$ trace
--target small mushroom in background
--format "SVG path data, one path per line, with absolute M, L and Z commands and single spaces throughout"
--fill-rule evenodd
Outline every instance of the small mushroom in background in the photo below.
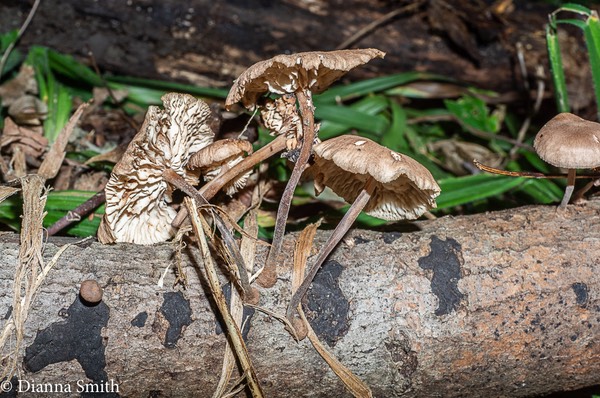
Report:
M 243 160 L 246 154 L 251 154 L 253 149 L 251 143 L 245 140 L 239 139 L 223 139 L 214 142 L 198 151 L 191 157 L 186 167 L 191 170 L 199 170 L 205 181 L 210 181 L 230 169 Z M 244 187 L 252 171 L 248 171 L 238 176 L 230 181 L 223 187 L 227 195 L 231 196 Z
M 99 303 L 102 299 L 103 295 L 103 290 L 96 280 L 90 280 L 86 280 L 81 283 L 79 293 L 82 300 L 86 303 L 94 305 Z
M 405 155 L 397 153 L 370 140 L 359 136 L 345 135 L 324 141 L 314 147 L 315 161 L 312 172 L 315 177 L 315 192 L 320 195 L 326 185 L 345 200 L 352 204 L 321 250 L 314 264 L 293 296 L 287 310 L 287 316 L 291 321 L 296 310 L 321 265 L 347 232 L 361 211 L 375 217 L 390 221 L 411 220 L 420 217 L 425 211 L 436 207 L 435 198 L 440 194 L 440 187 L 427 169 L 415 160 Z
M 294 191 L 308 162 L 316 134 L 312 94 L 323 92 L 333 83 L 352 69 L 368 62 L 375 58 L 383 58 L 385 53 L 378 49 L 364 49 L 342 50 L 326 52 L 318 51 L 276 56 L 270 59 L 259 62 L 251 66 L 236 79 L 225 102 L 226 109 L 240 101 L 247 109 L 254 109 L 259 99 L 266 93 L 271 93 L 296 97 L 293 103 L 298 102 L 299 114 L 301 121 L 296 141 L 301 142 L 300 152 L 280 202 L 275 225 L 271 249 L 267 257 L 263 273 L 274 273 L 274 265 L 280 254 L 288 216 Z M 282 150 L 281 146 L 283 140 L 290 142 L 289 137 L 285 134 L 279 136 L 267 146 L 274 153 Z
M 164 111 L 155 106 L 149 107 L 143 125 L 128 147 L 121 160 L 115 165 L 105 189 L 106 195 L 106 204 L 105 213 L 98 231 L 98 238 L 102 243 L 125 242 L 143 244 L 151 244 L 166 241 L 175 235 L 175 229 L 170 225 L 177 213 L 170 205 L 172 200 L 171 195 L 175 187 L 167 172 L 172 171 L 191 184 L 197 183 L 197 176 L 186 169 L 190 156 L 213 142 L 214 133 L 207 124 L 211 112 L 209 106 L 202 101 L 188 94 L 168 93 L 162 97 Z
M 583 119 L 571 113 L 560 113 L 545 124 L 536 135 L 534 142 L 534 147 L 541 159 L 554 166 L 567 169 L 567 186 L 559 208 L 564 208 L 568 204 L 574 189 L 576 174 L 576 169 L 589 169 L 600 167 L 600 124 Z

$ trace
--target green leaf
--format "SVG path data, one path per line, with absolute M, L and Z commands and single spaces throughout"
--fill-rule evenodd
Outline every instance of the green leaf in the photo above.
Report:
M 445 100 L 444 103 L 448 110 L 463 124 L 481 131 L 496 133 L 500 130 L 500 121 L 498 116 L 494 114 L 490 114 L 490 111 L 485 102 L 481 99 L 470 96 L 465 96 L 457 100 Z

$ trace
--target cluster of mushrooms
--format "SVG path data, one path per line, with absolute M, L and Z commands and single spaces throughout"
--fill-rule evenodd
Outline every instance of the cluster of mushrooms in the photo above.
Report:
M 240 101 L 248 110 L 259 110 L 265 127 L 276 137 L 268 144 L 253 152 L 251 143 L 242 139 L 215 139 L 215 133 L 210 126 L 210 108 L 205 102 L 187 94 L 170 93 L 163 96 L 163 109 L 154 106 L 149 108 L 143 125 L 120 161 L 114 168 L 106 188 L 106 211 L 97 235 L 102 243 L 127 242 L 139 244 L 152 244 L 172 239 L 186 218 L 185 207 L 177 210 L 174 203 L 174 192 L 180 190 L 205 206 L 220 190 L 232 196 L 244 186 L 255 166 L 266 159 L 284 151 L 296 162 L 280 201 L 272 244 L 262 272 L 276 272 L 287 218 L 294 191 L 303 174 L 312 177 L 317 195 L 327 187 L 352 204 L 317 257 L 300 288 L 295 293 L 288 308 L 288 317 L 292 317 L 320 266 L 346 233 L 361 211 L 386 220 L 415 219 L 436 206 L 435 199 L 440 194 L 440 188 L 428 170 L 416 161 L 360 136 L 344 135 L 321 142 L 318 138 L 318 126 L 315 122 L 312 94 L 322 92 L 350 70 L 375 58 L 383 58 L 384 53 L 374 48 L 325 52 L 311 52 L 277 56 L 253 65 L 237 78 L 224 104 L 229 108 Z M 231 234 L 225 223 L 218 223 L 219 217 L 213 217 L 222 235 Z M 243 267 L 238 267 L 240 279 L 248 280 Z M 230 239 L 229 250 L 240 253 Z

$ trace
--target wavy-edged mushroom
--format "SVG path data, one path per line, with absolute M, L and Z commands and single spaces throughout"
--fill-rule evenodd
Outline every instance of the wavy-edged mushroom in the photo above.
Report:
M 298 103 L 301 122 L 299 132 L 302 136 L 297 138 L 297 142 L 302 142 L 299 155 L 287 184 L 279 205 L 271 249 L 266 260 L 265 269 L 272 268 L 280 253 L 287 219 L 294 191 L 309 159 L 315 136 L 314 109 L 311 94 L 323 92 L 333 83 L 355 67 L 365 64 L 375 58 L 383 58 L 385 53 L 376 49 L 363 49 L 341 50 L 325 52 L 321 51 L 305 52 L 287 55 L 278 55 L 270 59 L 259 62 L 251 66 L 236 79 L 225 102 L 227 108 L 240 101 L 247 109 L 253 109 L 257 104 L 258 99 L 266 93 L 272 93 L 282 95 L 293 95 Z M 281 145 L 280 141 L 286 137 L 279 136 L 270 145 Z
M 324 141 L 314 147 L 315 161 L 313 173 L 315 180 L 315 190 L 318 195 L 327 186 L 348 202 L 352 204 L 325 244 L 301 285 L 292 297 L 287 314 L 291 318 L 321 265 L 346 233 L 361 211 L 384 220 L 395 221 L 416 219 L 429 209 L 436 207 L 435 198 L 440 194 L 440 187 L 427 169 L 415 160 L 405 155 L 397 153 L 366 138 L 349 135 L 344 135 Z
M 164 241 L 172 237 L 176 230 L 170 225 L 177 212 L 170 206 L 173 187 L 166 177 L 170 169 L 190 183 L 197 183 L 197 177 L 185 168 L 191 155 L 213 142 L 214 134 L 207 123 L 210 113 L 210 108 L 206 103 L 188 94 L 168 93 L 162 97 L 164 111 L 155 106 L 149 107 L 143 125 L 128 147 L 123 157 L 114 167 L 105 189 L 106 195 L 106 206 L 105 213 L 98 232 L 98 238 L 102 243 L 125 242 L 143 244 L 151 244 Z
M 186 167 L 192 170 L 198 169 L 203 177 L 204 181 L 212 181 L 220 174 L 225 172 L 233 167 L 244 159 L 245 155 L 251 154 L 253 149 L 251 143 L 245 140 L 239 139 L 223 139 L 214 142 L 192 155 Z M 238 176 L 230 181 L 223 187 L 227 195 L 231 196 L 244 187 L 252 171 L 248 171 Z
M 600 167 L 600 124 L 583 119 L 571 113 L 564 112 L 555 116 L 542 127 L 537 134 L 534 141 L 534 147 L 541 159 L 554 166 L 567 169 L 567 186 L 559 208 L 564 208 L 568 204 L 574 189 L 576 174 L 576 169 L 589 169 Z

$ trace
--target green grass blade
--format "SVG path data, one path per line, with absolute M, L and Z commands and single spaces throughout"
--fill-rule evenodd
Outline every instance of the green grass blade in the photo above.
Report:
M 323 93 L 313 97 L 315 105 L 330 102 L 344 101 L 360 97 L 370 93 L 375 93 L 418 80 L 444 80 L 449 81 L 448 78 L 435 74 L 419 72 L 407 72 L 404 73 L 381 77 L 365 80 L 342 86 L 334 86 Z
M 200 87 L 192 85 L 178 83 L 139 78 L 114 76 L 112 77 L 107 77 L 106 79 L 111 87 L 120 88 L 131 89 L 135 87 L 153 89 L 163 93 L 175 91 L 178 92 L 182 92 L 201 97 L 207 97 L 221 99 L 226 99 L 229 89 L 204 87 Z
M 50 68 L 55 72 L 71 79 L 79 85 L 82 84 L 86 84 L 95 87 L 99 87 L 104 86 L 104 82 L 101 77 L 96 74 L 92 69 L 76 60 L 71 56 L 62 54 L 49 49 L 47 53 Z
M 315 109 L 315 118 L 317 119 L 330 121 L 344 127 L 345 130 L 355 129 L 381 135 L 388 127 L 389 123 L 383 116 L 377 115 L 373 115 L 367 112 L 357 110 L 346 106 L 328 105 L 321 105 Z
M 499 195 L 508 191 L 522 184 L 524 179 L 518 178 L 485 174 L 479 174 L 477 175 L 462 177 L 456 177 L 445 179 L 438 181 L 442 191 L 437 200 L 438 209 L 444 209 Z
M 18 30 L 15 29 L 1 35 L 0 36 L 0 58 L 2 58 L 9 47 L 18 40 Z M 22 56 L 19 51 L 13 48 L 7 59 L 5 64 L 3 68 L 0 72 L 0 78 L 6 75 L 5 74 L 9 72 L 18 65 Z
M 380 133 L 372 133 L 374 129 L 370 125 L 368 130 L 360 132 L 369 138 L 379 141 L 379 137 L 381 132 L 387 128 L 389 121 L 379 114 L 389 106 L 389 103 L 385 97 L 379 96 L 373 96 L 364 98 L 349 106 L 343 105 L 337 106 L 329 104 L 321 104 L 315 108 L 315 116 L 320 119 L 321 125 L 319 135 L 320 139 L 328 139 L 348 131 L 348 130 L 358 128 L 351 120 L 339 120 L 341 117 L 338 111 L 343 108 L 349 113 L 353 113 L 354 119 L 360 119 L 363 114 L 370 118 L 377 118 L 375 130 L 381 129 Z
M 568 96 L 561 53 L 560 52 L 560 47 L 556 30 L 550 24 L 546 26 L 546 39 L 552 78 L 554 84 L 555 98 L 557 106 L 559 112 L 569 112 L 570 108 L 568 100 Z
M 598 19 L 598 15 L 594 12 L 588 19 L 584 31 L 584 35 L 589 55 L 590 65 L 591 69 L 597 108 L 597 120 L 600 120 L 600 23 Z
M 395 151 L 406 151 L 409 149 L 407 140 L 405 136 L 405 132 L 408 128 L 406 112 L 397 102 L 390 98 L 389 102 L 391 111 L 391 123 L 388 129 L 382 137 L 380 141 L 381 144 Z
M 83 203 L 97 192 L 75 191 L 51 191 L 48 195 L 45 210 L 47 214 L 43 222 L 44 227 L 49 227 L 59 219 L 66 215 L 68 211 L 72 210 Z M 4 224 L 17 231 L 20 229 L 20 217 L 22 210 L 22 198 L 15 196 L 7 199 L 0 203 L 0 223 Z M 60 233 L 65 234 L 82 237 L 92 236 L 96 234 L 101 218 L 104 213 L 104 206 L 100 206 L 93 214 L 92 217 L 85 217 L 80 221 L 70 226 Z
M 44 227 L 49 227 L 61 218 L 67 214 L 67 212 L 74 209 L 96 194 L 96 192 L 78 191 L 55 191 L 49 193 L 46 205 L 47 214 L 43 222 Z M 91 217 L 85 217 L 80 221 L 66 228 L 60 234 L 65 234 L 82 237 L 93 236 L 95 235 L 99 226 L 104 210 L 104 204 L 93 212 Z
M 588 16 L 591 14 L 591 10 L 588 8 L 582 5 L 573 3 L 565 3 L 560 6 L 557 10 L 552 13 L 553 16 L 560 12 L 571 12 L 586 16 Z
M 546 179 L 529 179 L 520 187 L 520 191 L 531 197 L 536 203 L 542 204 L 546 204 L 558 202 L 563 198 L 564 191 L 551 181 Z

